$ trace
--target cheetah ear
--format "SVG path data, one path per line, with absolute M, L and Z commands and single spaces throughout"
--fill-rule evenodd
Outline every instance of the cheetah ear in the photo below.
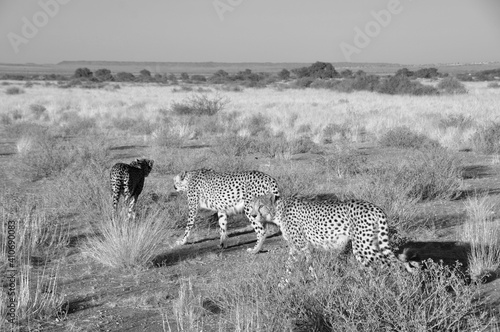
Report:
M 187 171 L 183 171 L 180 175 L 180 178 L 182 181 L 185 177 L 187 173 Z

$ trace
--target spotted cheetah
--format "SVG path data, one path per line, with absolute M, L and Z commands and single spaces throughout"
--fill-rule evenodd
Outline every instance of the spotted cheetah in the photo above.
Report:
M 276 197 L 271 194 L 257 197 L 251 202 L 252 208 L 250 214 L 253 219 L 261 223 L 272 222 L 279 226 L 285 239 L 289 245 L 289 256 L 286 266 L 287 274 L 291 273 L 293 265 L 298 259 L 297 255 L 305 255 L 307 264 L 312 274 L 314 274 L 311 264 L 311 248 L 318 248 L 326 250 L 344 249 L 351 239 L 354 254 L 357 260 L 366 267 L 376 260 L 380 260 L 384 265 L 389 265 L 389 260 L 395 259 L 395 255 L 389 247 L 387 217 L 381 209 L 373 204 L 362 200 L 315 200 L 292 197 L 286 198 Z M 405 267 L 410 272 L 414 272 L 409 264 L 405 262 Z
M 217 212 L 220 229 L 220 247 L 225 249 L 227 236 L 227 215 L 243 213 L 247 216 L 253 227 L 257 235 L 257 243 L 253 249 L 248 248 L 248 251 L 255 254 L 261 250 L 265 237 L 265 229 L 260 222 L 255 220 L 250 214 L 251 207 L 250 203 L 255 196 L 271 193 L 278 198 L 280 194 L 276 180 L 264 173 L 257 171 L 248 171 L 229 173 L 223 173 L 214 171 L 210 169 L 197 169 L 199 170 L 185 171 L 179 174 L 174 177 L 174 187 L 178 192 L 187 192 L 188 206 L 188 222 L 183 236 L 176 244 L 181 245 L 186 244 L 190 232 L 194 225 L 196 216 L 199 209 L 205 209 Z
M 139 196 L 143 189 L 145 178 L 148 176 L 152 169 L 154 161 L 147 159 L 137 159 L 129 164 L 121 163 L 116 163 L 111 169 L 110 174 L 111 192 L 112 190 L 113 210 L 115 214 L 120 196 L 122 194 L 129 206 L 128 213 L 128 219 L 132 216 L 135 220 L 135 205 Z

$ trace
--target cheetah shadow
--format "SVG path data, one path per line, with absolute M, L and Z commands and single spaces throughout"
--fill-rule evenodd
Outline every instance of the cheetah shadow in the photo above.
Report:
M 456 270 L 462 274 L 469 283 L 473 278 L 469 272 L 471 248 L 470 243 L 455 241 L 439 242 L 441 241 L 411 241 L 402 245 L 396 253 L 396 257 L 402 255 L 407 260 L 411 262 L 417 262 L 421 263 L 430 260 L 437 262 Z M 493 271 L 484 271 L 476 281 L 482 283 L 488 283 L 500 278 L 500 269 Z M 420 266 L 425 269 L 425 263 Z
M 219 248 L 219 237 L 209 237 L 189 242 L 185 245 L 175 247 L 168 251 L 157 256 L 152 260 L 153 266 L 159 267 L 172 266 L 177 264 L 183 261 L 212 254 L 222 254 L 220 255 L 241 251 L 246 251 L 247 248 L 251 248 L 256 242 L 256 236 L 252 226 L 236 229 L 228 235 L 227 247 L 223 248 Z M 281 234 L 281 232 L 273 232 L 271 231 L 267 237 L 264 246 L 268 245 L 277 240 Z M 259 252 L 261 253 L 265 253 L 269 250 L 264 249 Z

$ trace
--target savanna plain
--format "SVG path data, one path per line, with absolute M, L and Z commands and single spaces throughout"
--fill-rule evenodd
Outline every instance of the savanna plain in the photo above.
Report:
M 230 87 L 222 85 L 166 85 L 134 83 L 109 84 L 99 89 L 65 88 L 43 82 L 0 82 L 0 140 L 1 276 L 14 272 L 14 287 L 5 277 L 0 295 L 0 330 L 30 331 L 498 331 L 500 243 L 500 90 L 483 82 L 464 82 L 467 93 L 425 96 L 393 95 L 362 91 L 345 93 L 324 89 L 292 89 L 279 84 L 262 88 Z M 187 222 L 187 197 L 174 191 L 172 177 L 182 171 L 206 167 L 222 172 L 259 170 L 276 178 L 284 195 L 324 196 L 365 199 L 381 207 L 388 215 L 393 251 L 421 263 L 422 269 L 413 275 L 398 267 L 364 269 L 350 253 L 314 252 L 313 263 L 318 279 L 311 279 L 303 265 L 299 264 L 286 287 L 278 287 L 289 251 L 276 226 L 267 225 L 268 237 L 260 254 L 252 255 L 245 250 L 255 245 L 255 234 L 243 215 L 230 217 L 228 249 L 218 248 L 218 223 L 214 215 L 201 213 L 187 245 L 175 246 Z M 137 204 L 137 219 L 128 221 L 123 202 L 118 217 L 112 218 L 109 170 L 117 162 L 130 162 L 138 158 L 154 159 L 154 166 Z

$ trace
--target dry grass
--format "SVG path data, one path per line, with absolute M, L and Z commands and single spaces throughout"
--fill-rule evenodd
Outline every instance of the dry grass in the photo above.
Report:
M 500 89 L 485 89 L 482 83 L 466 83 L 468 94 L 421 97 L 383 95 L 365 92 L 343 93 L 321 90 L 283 90 L 246 88 L 244 92 L 228 89 L 217 92 L 202 91 L 210 99 L 221 97 L 232 101 L 214 115 L 177 115 L 170 106 L 185 103 L 193 92 L 175 93 L 168 87 L 125 84 L 117 91 L 66 89 L 35 84 L 22 97 L 4 94 L 0 101 L 1 130 L 17 141 L 18 153 L 8 167 L 18 182 L 43 179 L 36 183 L 27 182 L 26 188 L 38 190 L 40 200 L 30 201 L 20 194 L 15 200 L 2 195 L 2 206 L 8 216 L 20 221 L 18 230 L 21 302 L 18 313 L 25 321 L 57 316 L 62 301 L 59 274 L 64 265 L 67 234 L 60 221 L 71 221 L 78 236 L 94 226 L 95 235 L 76 247 L 107 267 L 146 269 L 156 255 L 167 250 L 170 232 L 185 227 L 187 212 L 185 197 L 170 197 L 172 175 L 184 170 L 208 167 L 221 171 L 257 169 L 276 177 L 284 195 L 330 193 L 367 199 L 382 207 L 389 215 L 392 226 L 399 230 L 414 230 L 419 201 L 451 200 L 462 186 L 457 167 L 462 163 L 451 150 L 477 147 L 474 135 L 500 116 Z M 279 290 L 276 286 L 283 271 L 283 255 L 274 252 L 262 260 L 258 258 L 235 264 L 229 261 L 207 278 L 195 275 L 181 280 L 178 298 L 171 303 L 178 330 L 260 331 L 273 330 L 424 330 L 475 330 L 490 323 L 486 314 L 477 312 L 476 286 L 466 286 L 456 272 L 434 265 L 419 276 L 363 270 L 350 259 L 347 263 L 326 255 L 315 255 L 316 272 L 322 276 L 317 282 L 304 279 L 300 271 L 296 274 L 293 288 Z M 146 154 L 155 161 L 155 167 L 138 202 L 139 216 L 136 222 L 111 217 L 108 171 L 113 162 L 130 151 Z M 467 203 L 469 217 L 464 228 L 467 238 L 461 239 L 472 244 L 471 273 L 480 277 L 498 267 L 497 223 L 488 213 L 493 207 L 479 200 Z M 401 152 L 386 164 L 366 159 L 356 143 L 369 143 L 373 146 L 392 129 L 402 126 L 439 143 L 444 149 Z M 61 259 L 51 264 L 37 267 L 25 257 L 34 254 Z M 319 161 L 295 160 L 296 153 L 307 152 Z M 164 330 L 176 330 L 171 325 L 164 311 Z M 117 147 L 135 146 L 135 150 L 108 149 L 110 145 Z M 42 213 L 37 206 L 43 206 L 54 213 Z M 1 259 L 7 256 L 2 248 Z
M 114 218 L 106 218 L 100 221 L 96 225 L 97 236 L 89 239 L 83 250 L 88 256 L 105 265 L 114 268 L 124 268 L 143 269 L 150 266 L 152 259 L 159 255 L 163 249 L 165 249 L 164 241 L 169 234 L 162 217 L 157 213 L 149 214 L 140 218 L 139 216 L 136 221 L 128 220 L 123 213 Z
M 467 219 L 463 227 L 463 231 L 461 234 L 460 240 L 470 243 L 471 247 L 471 251 L 469 257 L 469 267 L 470 273 L 473 279 L 479 281 L 483 280 L 485 281 L 490 279 L 490 273 L 497 273 L 500 266 L 500 219 L 495 218 L 494 212 L 498 203 L 495 199 L 490 198 L 486 196 L 475 196 L 467 199 L 465 204 L 467 213 Z
M 481 303 L 474 300 L 478 290 L 476 286 L 467 286 L 459 272 L 434 263 L 428 263 L 428 271 L 414 276 L 401 271 L 363 270 L 352 258 L 341 264 L 331 253 L 323 253 L 315 257 L 315 263 L 319 268 L 317 281 L 304 279 L 308 274 L 304 271 L 295 271 L 290 285 L 284 289 L 277 286 L 280 277 L 284 272 L 280 256 L 276 255 L 256 266 L 242 266 L 238 269 L 227 268 L 216 274 L 210 283 L 195 290 L 190 280 L 181 282 L 182 291 L 176 301 L 176 322 L 190 331 L 205 329 L 224 331 L 328 331 L 332 330 L 347 331 L 371 331 L 386 330 L 409 331 L 448 331 L 471 330 L 491 325 L 494 318 L 482 311 Z
M 0 255 L 2 259 L 1 272 L 6 275 L 10 274 L 9 269 L 14 269 L 14 283 L 9 284 L 9 291 L 14 291 L 14 296 L 8 299 L 15 299 L 14 315 L 16 320 L 13 325 L 7 321 L 6 308 L 3 304 L 1 310 L 0 328 L 28 328 L 35 326 L 37 322 L 64 315 L 63 304 L 65 300 L 58 279 L 60 264 L 50 262 L 64 252 L 69 240 L 68 228 L 60 224 L 50 215 L 46 213 L 42 202 L 36 200 L 32 197 L 21 197 L 4 193 L 1 198 L 2 213 L 5 218 L 0 225 Z M 5 294 L 2 289 L 2 304 L 7 303 Z M 14 236 L 8 238 L 8 234 Z

